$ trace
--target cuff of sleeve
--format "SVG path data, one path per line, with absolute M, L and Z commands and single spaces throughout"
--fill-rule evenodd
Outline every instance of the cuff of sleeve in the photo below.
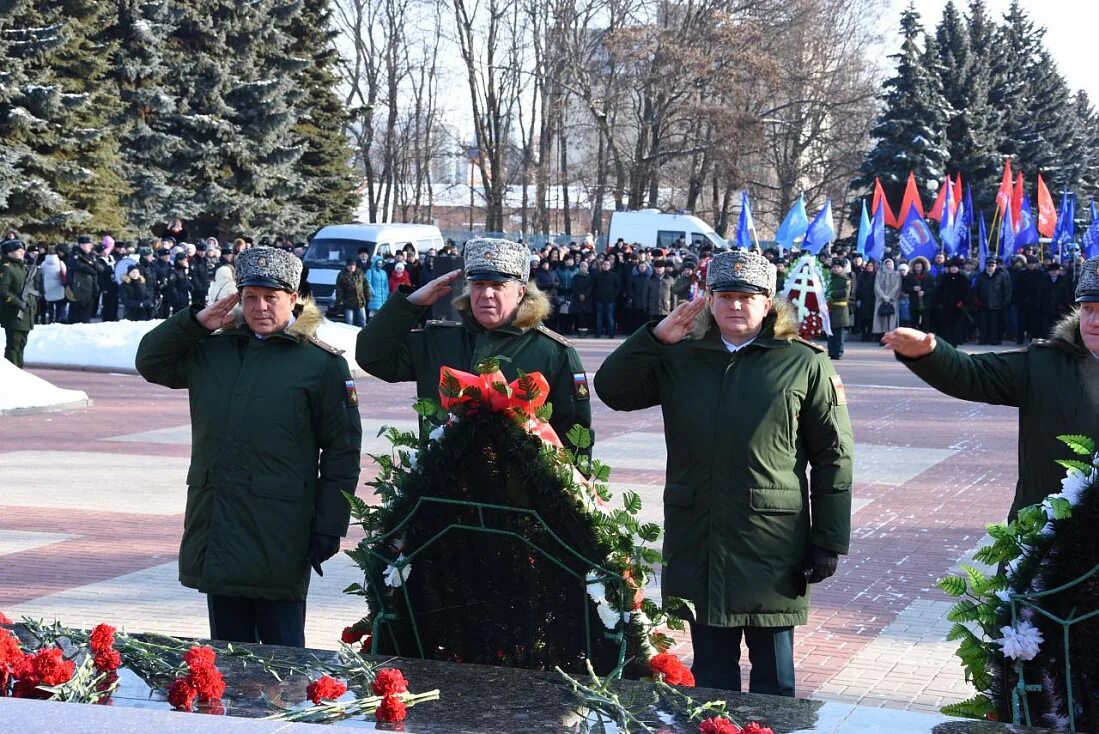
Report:
M 197 306 L 192 306 L 171 317 L 170 320 L 174 320 L 184 333 L 197 337 L 206 336 L 214 332 L 205 327 L 198 321 L 197 316 L 200 310 Z
M 383 308 L 391 307 L 397 312 L 410 315 L 414 315 L 417 319 L 427 310 L 428 306 L 421 306 L 411 303 L 408 299 L 407 294 L 398 291 L 390 296 Z

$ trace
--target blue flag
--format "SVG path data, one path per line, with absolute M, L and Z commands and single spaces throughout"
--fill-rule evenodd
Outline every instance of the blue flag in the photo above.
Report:
M 1082 239 L 1082 247 L 1085 258 L 1089 258 L 1099 256 L 1099 208 L 1097 208 L 1096 202 L 1092 201 L 1090 208 L 1091 217 L 1089 227 L 1085 232 Z
M 979 232 L 978 230 L 979 241 L 978 245 L 979 249 L 979 270 L 984 271 L 988 257 L 988 237 L 985 218 L 982 211 L 979 221 Z
M 1020 217 L 1016 227 L 1014 242 L 1016 247 L 1024 247 L 1030 245 L 1038 244 L 1039 240 L 1039 236 L 1029 203 L 1028 197 L 1024 194 L 1021 204 Z
M 933 259 L 938 250 L 938 246 L 926 222 L 915 207 L 910 208 L 900 232 L 899 243 L 901 253 L 909 262 L 914 258 L 922 256 L 929 260 Z M 944 221 L 947 208 L 944 204 Z
M 997 256 L 1003 260 L 1005 265 L 1007 264 L 1007 259 L 1013 255 L 1015 250 L 1014 243 L 1014 230 L 1010 208 L 1004 210 L 1000 231 L 1000 239 L 997 252 Z
M 830 244 L 835 238 L 835 232 L 832 215 L 831 199 L 828 197 L 825 204 L 816 216 L 806 232 L 803 249 L 818 253 Z
M 955 239 L 956 246 L 955 251 L 968 258 L 971 252 L 971 230 L 974 220 L 974 214 L 970 187 L 966 183 L 964 201 L 960 206 L 956 222 Z
M 945 192 L 944 203 L 940 222 L 939 233 L 944 253 L 948 257 L 953 255 L 956 247 L 956 209 L 953 199 L 953 186 L 948 178 L 945 184 Z M 905 223 L 907 227 L 908 218 Z M 933 256 L 927 259 L 932 260 Z
M 856 253 L 865 256 L 866 252 L 866 243 L 870 234 L 871 224 L 868 215 L 865 197 L 862 202 L 861 217 L 857 237 L 857 242 Z
M 798 200 L 793 204 L 780 226 L 776 234 L 776 239 L 783 250 L 791 247 L 796 238 L 804 236 L 809 226 L 807 214 L 804 204 L 803 196 L 799 196 Z
M 749 249 L 753 244 L 753 238 L 752 234 L 755 229 L 750 207 L 747 190 L 742 193 L 742 205 L 739 217 L 736 237 L 737 247 L 741 249 Z
M 1075 195 L 1067 191 L 1063 191 L 1057 222 L 1051 245 L 1051 254 L 1060 262 L 1067 250 L 1067 246 L 1074 241 L 1075 233 Z
M 884 198 L 879 203 L 873 214 L 869 233 L 866 243 L 866 255 L 867 259 L 872 259 L 880 263 L 884 256 L 885 252 Z

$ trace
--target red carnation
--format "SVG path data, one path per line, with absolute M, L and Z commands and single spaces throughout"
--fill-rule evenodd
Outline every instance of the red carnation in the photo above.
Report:
M 661 679 L 669 685 L 676 685 L 692 687 L 696 684 L 692 673 L 676 655 L 668 653 L 663 653 L 655 656 L 650 660 L 650 669 L 653 677 Z
M 739 734 L 743 730 L 730 720 L 724 717 L 714 717 L 702 721 L 699 728 L 700 734 Z
M 12 620 L 8 618 L 0 611 L 0 624 L 9 625 L 13 624 Z
M 357 633 L 352 625 L 343 629 L 341 636 L 341 641 L 346 644 L 354 644 L 362 637 L 361 633 Z
M 392 696 L 398 694 L 408 692 L 408 682 L 399 669 L 393 668 L 391 669 L 384 669 L 377 671 L 372 687 L 374 694 L 381 696 Z
M 18 679 L 31 678 L 36 676 L 35 663 L 35 656 L 30 653 L 24 653 L 19 658 L 12 661 L 11 666 L 13 676 Z
M 190 669 L 194 670 L 201 667 L 214 667 L 216 659 L 216 653 L 212 648 L 204 646 L 193 646 L 184 656 L 184 660 Z
M 347 691 L 347 686 L 341 681 L 326 675 L 319 679 L 310 683 L 307 688 L 307 696 L 315 705 L 319 705 L 322 700 L 335 701 Z
M 92 631 L 89 638 L 89 647 L 95 653 L 102 653 L 112 648 L 114 644 L 114 638 L 115 628 L 104 623 L 100 623 Z
M 169 687 L 167 693 L 169 703 L 176 709 L 188 711 L 190 710 L 198 694 L 198 692 L 187 678 L 177 678 Z
M 34 665 L 36 673 L 43 684 L 52 686 L 64 683 L 71 679 L 75 671 L 75 663 L 70 660 L 65 660 L 61 650 L 56 648 L 46 648 L 36 652 L 34 658 Z
M 202 699 L 209 700 L 221 698 L 225 691 L 226 685 L 222 674 L 212 665 L 200 665 L 191 668 L 191 674 L 187 677 L 191 684 L 195 688 Z
M 17 638 L 9 630 L 0 629 L 0 666 L 20 660 L 23 654 Z
M 16 698 L 33 699 L 47 699 L 51 695 L 49 692 L 38 689 L 41 682 L 37 677 L 31 675 L 18 678 L 18 679 L 13 687 L 12 696 Z
M 374 713 L 376 720 L 381 723 L 397 723 L 402 721 L 406 718 L 407 712 L 407 708 L 404 702 L 396 696 L 392 695 L 386 695 Z
M 97 652 L 94 656 L 93 660 L 96 668 L 101 672 L 110 672 L 118 669 L 122 664 L 120 653 L 112 648 L 101 652 Z
M 360 654 L 371 654 L 372 642 L 372 635 L 367 634 L 363 640 L 362 645 L 360 649 Z
M 763 726 L 757 722 L 752 721 L 746 726 L 742 730 L 744 734 L 774 734 L 772 729 Z

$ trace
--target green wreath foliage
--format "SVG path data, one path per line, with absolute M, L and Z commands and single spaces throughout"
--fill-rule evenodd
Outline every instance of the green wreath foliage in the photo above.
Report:
M 420 655 L 433 659 L 581 673 L 589 662 L 603 675 L 622 669 L 628 678 L 646 675 L 648 657 L 671 646 L 671 640 L 656 629 L 660 624 L 679 629 L 683 626 L 649 599 L 636 606 L 635 595 L 660 563 L 660 553 L 650 545 L 661 537 L 660 525 L 640 522 L 641 498 L 634 492 L 624 494 L 620 508 L 596 507 L 610 500 L 609 466 L 546 444 L 523 428 L 516 416 L 460 406 L 450 415 L 432 400 L 419 400 L 414 406 L 424 425 L 420 435 L 386 428 L 392 453 L 375 456 L 380 472 L 373 484 L 382 504 L 373 506 L 351 496 L 353 520 L 364 528 L 367 537 L 349 554 L 364 571 L 365 581 L 345 590 L 366 597 L 370 611 L 355 628 L 374 630 L 373 645 L 377 654 Z M 582 449 L 590 447 L 591 433 L 578 426 L 568 433 L 570 441 Z M 603 617 L 614 615 L 614 630 L 606 628 L 588 588 L 602 590 Z M 590 486 L 578 479 L 576 466 L 592 477 Z

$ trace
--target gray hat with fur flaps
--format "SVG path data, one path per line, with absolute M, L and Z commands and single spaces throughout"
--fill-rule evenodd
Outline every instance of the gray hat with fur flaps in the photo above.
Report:
M 777 282 L 776 268 L 764 257 L 755 251 L 734 250 L 720 253 L 714 257 L 708 265 L 706 285 L 708 290 L 719 292 L 731 291 L 763 294 L 767 296 L 774 296 Z
M 248 286 L 261 286 L 294 292 L 298 292 L 302 271 L 302 262 L 290 252 L 270 247 L 254 247 L 243 251 L 237 258 L 235 266 L 237 286 L 241 288 Z
M 516 280 L 525 281 L 529 279 L 531 251 L 524 245 L 510 240 L 495 238 L 476 238 L 468 240 L 465 244 L 463 252 L 465 276 L 467 280 L 482 280 L 497 281 Z
M 1075 294 L 1076 303 L 1093 302 L 1099 302 L 1099 256 L 1086 260 L 1082 266 Z

